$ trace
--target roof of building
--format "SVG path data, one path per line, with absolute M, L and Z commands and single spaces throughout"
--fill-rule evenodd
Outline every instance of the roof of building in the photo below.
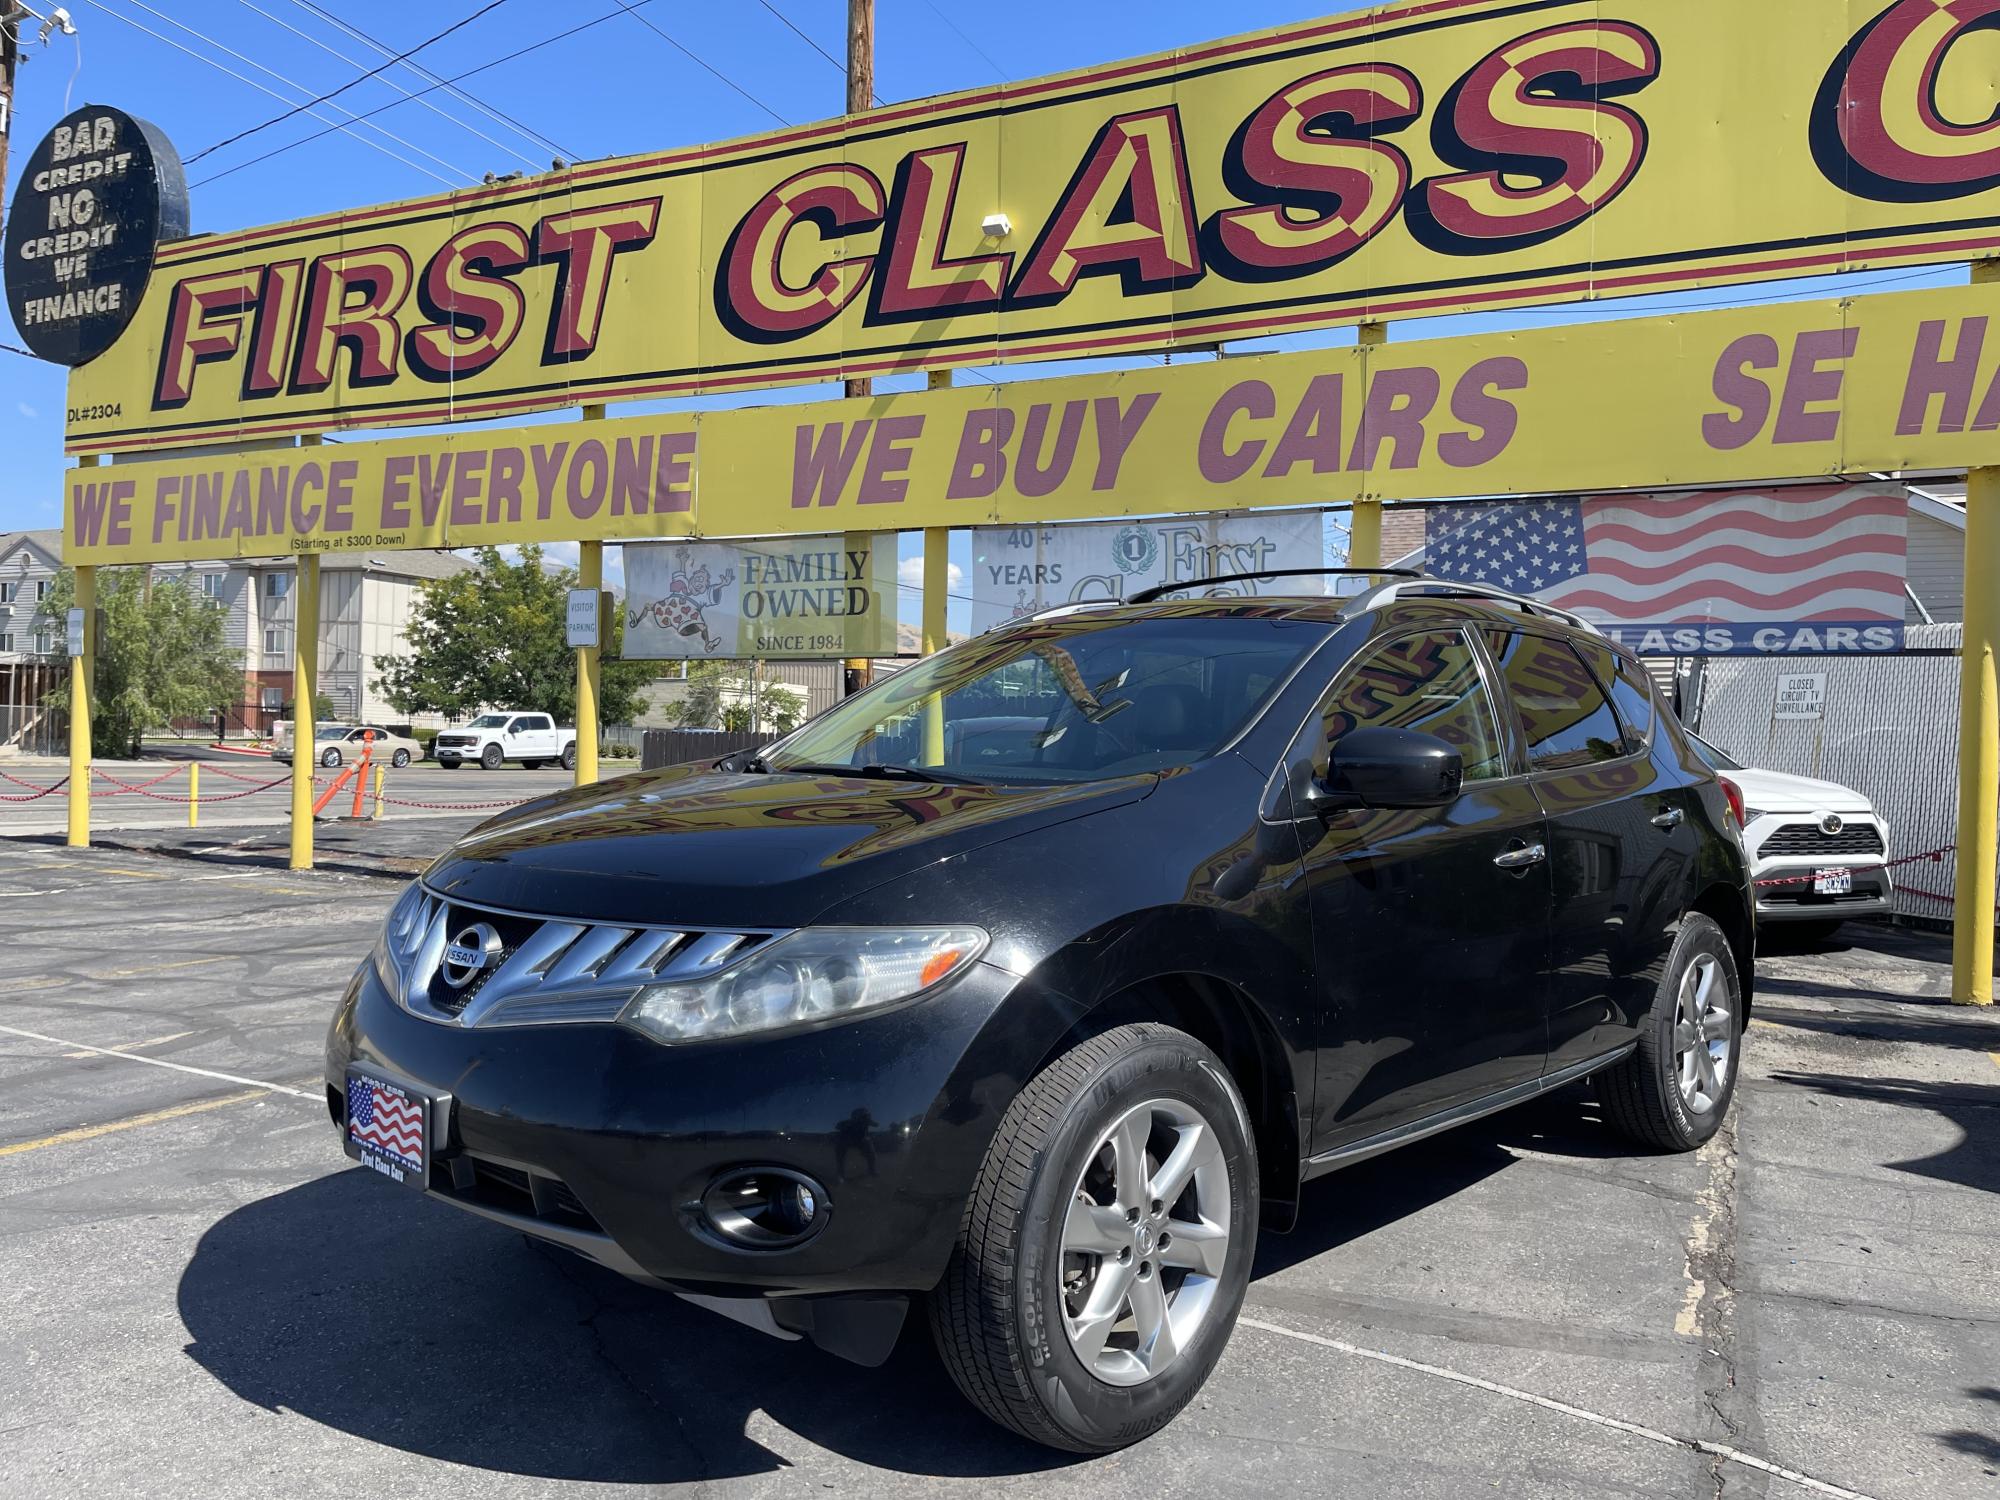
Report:
M 330 553 L 322 557 L 322 567 L 329 570 L 366 569 L 380 574 L 416 579 L 439 579 L 455 576 L 473 568 L 472 562 L 457 553 L 446 551 L 357 550 L 349 553 Z M 60 528 L 0 532 L 0 560 L 8 556 L 22 543 L 28 543 L 60 562 L 63 538 Z M 283 558 L 193 560 L 184 566 L 195 567 L 211 564 L 274 567 L 283 565 Z

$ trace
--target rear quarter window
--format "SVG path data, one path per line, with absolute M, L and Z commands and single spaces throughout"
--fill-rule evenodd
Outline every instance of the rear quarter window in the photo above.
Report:
M 1643 752 L 1652 741 L 1656 713 L 1653 686 L 1644 668 L 1639 662 L 1612 649 L 1609 645 L 1593 640 L 1579 640 L 1572 643 L 1584 657 L 1611 699 L 1621 723 L 1627 753 Z

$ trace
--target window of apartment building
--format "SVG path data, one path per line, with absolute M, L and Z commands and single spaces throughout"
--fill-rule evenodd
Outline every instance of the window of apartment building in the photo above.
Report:
M 16 650 L 15 637 L 12 633 L 0 632 L 0 654 L 7 654 L 12 653 Z
M 225 574 L 217 572 L 205 572 L 200 575 L 200 592 L 205 599 L 217 602 L 222 601 Z
M 47 579 L 36 580 L 35 589 L 35 598 L 38 603 L 46 600 L 49 593 L 51 581 Z
M 268 658 L 283 658 L 288 656 L 290 650 L 289 631 L 278 627 L 267 627 L 264 631 L 264 655 Z
M 33 648 L 35 654 L 44 656 L 53 654 L 52 636 L 46 631 L 37 631 L 33 638 Z
M 8 605 L 14 602 L 18 586 L 16 582 L 10 581 L 0 581 L 0 605 Z
M 282 689 L 269 685 L 260 687 L 259 699 L 261 709 L 267 712 L 277 712 L 282 710 L 284 701 Z
M 270 573 L 265 576 L 265 595 L 273 599 L 286 597 L 291 589 L 292 575 L 281 573 Z

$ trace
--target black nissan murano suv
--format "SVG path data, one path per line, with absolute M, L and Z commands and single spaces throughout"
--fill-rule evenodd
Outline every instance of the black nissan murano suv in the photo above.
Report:
M 1607 1119 L 1649 1149 L 1688 1150 L 1710 1138 L 1730 1105 L 1752 988 L 1752 903 L 1732 790 L 1695 756 L 1638 662 L 1576 618 L 1481 586 L 1399 578 L 1352 597 L 1162 597 L 1060 608 L 1014 622 L 897 672 L 760 752 L 620 778 L 536 801 L 477 827 L 404 892 L 340 1002 L 327 1045 L 327 1099 L 347 1152 L 381 1174 L 775 1334 L 879 1364 L 916 1300 L 959 1387 L 989 1416 L 1042 1443 L 1089 1452 L 1133 1443 L 1171 1420 L 1210 1375 L 1239 1315 L 1258 1232 L 1289 1228 L 1307 1180 L 1588 1076 Z

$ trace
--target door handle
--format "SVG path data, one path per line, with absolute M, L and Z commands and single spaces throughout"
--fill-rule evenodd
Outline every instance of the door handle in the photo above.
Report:
M 1650 819 L 1652 826 L 1670 831 L 1683 823 L 1685 815 L 1682 809 L 1676 806 L 1667 808 Z
M 1502 869 L 1512 871 L 1526 870 L 1546 860 L 1546 849 L 1542 843 L 1537 842 L 1512 848 L 1494 857 L 1493 864 Z

